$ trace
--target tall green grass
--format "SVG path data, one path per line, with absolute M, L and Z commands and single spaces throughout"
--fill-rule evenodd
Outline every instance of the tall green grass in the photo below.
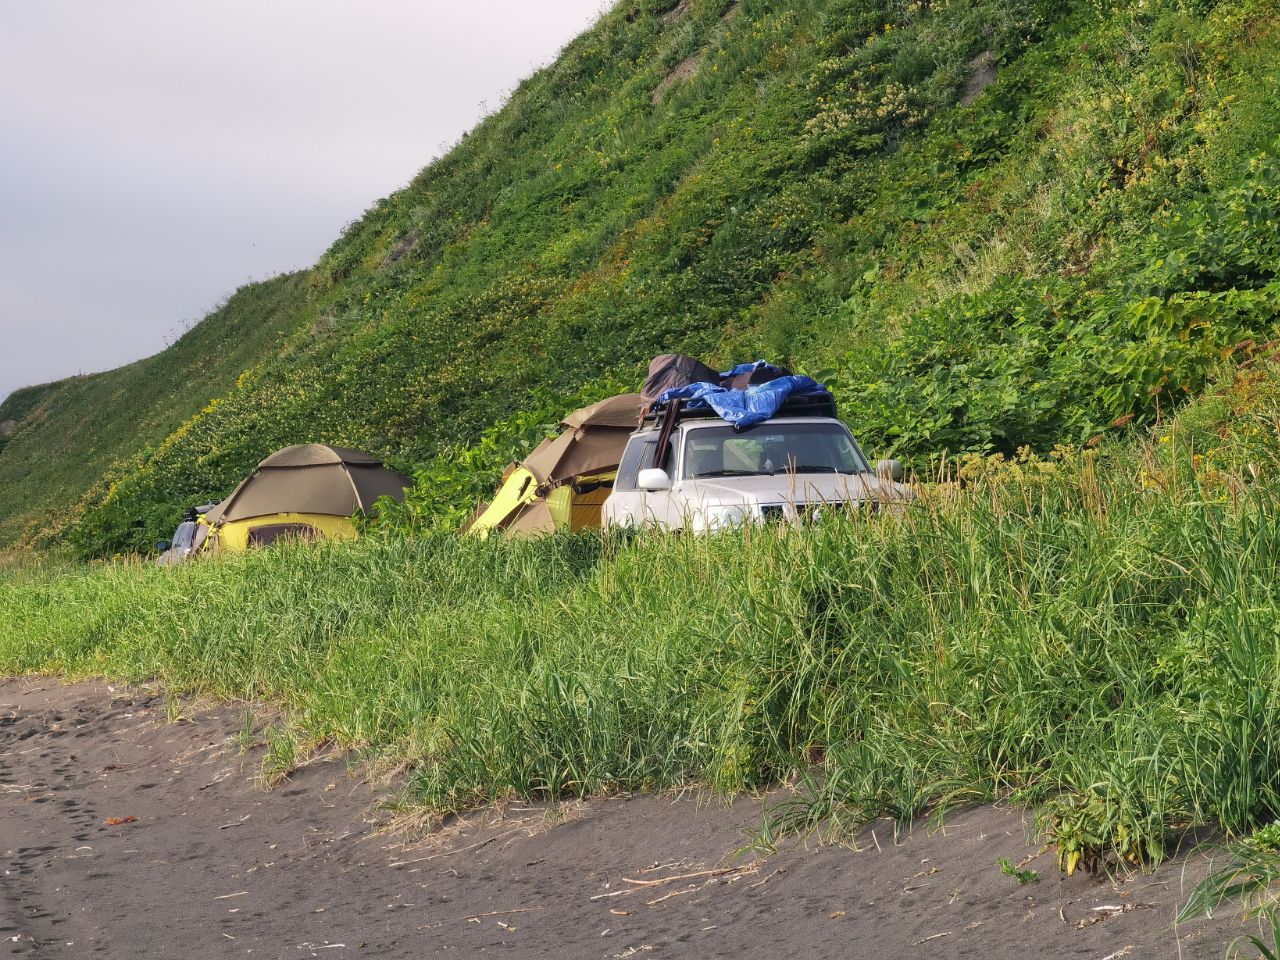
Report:
M 799 530 L 753 528 L 706 538 L 662 534 L 482 542 L 435 532 L 314 548 L 288 547 L 167 570 L 132 564 L 26 572 L 0 581 L 0 672 L 43 671 L 162 679 L 173 689 L 281 703 L 303 737 L 354 745 L 412 761 L 411 789 L 430 807 L 447 812 L 509 796 L 556 797 L 696 783 L 737 792 L 800 775 L 803 789 L 775 811 L 775 829 L 854 825 L 884 814 L 905 822 L 938 806 L 1008 795 L 1036 807 L 1068 870 L 1097 858 L 1159 860 L 1188 829 L 1211 823 L 1238 834 L 1274 819 L 1280 809 L 1280 545 L 1274 442 L 1276 378 L 1264 404 L 1247 376 L 1150 443 L 1016 462 L 976 461 L 902 514 L 836 519 Z

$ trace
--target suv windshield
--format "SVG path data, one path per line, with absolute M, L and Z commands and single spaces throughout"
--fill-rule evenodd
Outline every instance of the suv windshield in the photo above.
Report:
M 689 431 L 685 442 L 683 479 L 714 477 L 768 475 L 783 473 L 829 473 L 852 474 L 868 471 L 869 467 L 846 429 L 834 422 L 780 424 L 766 422 L 738 432 L 729 426 L 701 428 Z

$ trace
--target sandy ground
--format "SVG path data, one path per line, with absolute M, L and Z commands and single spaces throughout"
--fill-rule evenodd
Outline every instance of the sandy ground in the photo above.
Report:
M 796 844 L 761 862 L 735 855 L 761 817 L 757 800 L 726 805 L 648 796 L 574 804 L 557 817 L 517 804 L 409 844 L 405 834 L 386 830 L 387 810 L 377 789 L 339 759 L 315 761 L 269 792 L 261 785 L 261 747 L 242 751 L 243 706 L 186 708 L 187 720 L 170 723 L 158 692 L 8 678 L 0 689 L 0 954 L 52 958 L 542 957 L 937 958 L 1222 958 L 1230 940 L 1250 930 L 1235 911 L 1174 928 L 1176 907 L 1207 866 L 1199 854 L 1121 881 L 1058 874 L 1050 854 L 1036 855 L 1020 813 L 986 806 L 955 815 L 942 830 L 919 829 L 897 845 L 883 823 L 863 835 L 859 850 Z M 996 868 L 997 857 L 1029 862 L 1042 880 L 1022 886 Z

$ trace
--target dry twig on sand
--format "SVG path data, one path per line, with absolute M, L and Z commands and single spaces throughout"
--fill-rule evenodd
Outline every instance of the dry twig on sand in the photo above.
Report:
M 495 841 L 498 837 L 492 837 L 470 845 L 445 851 L 419 858 L 389 863 L 389 868 L 397 868 L 416 863 L 424 862 L 479 848 Z
M 1131 903 L 1121 905 L 1103 905 L 1092 908 L 1092 916 L 1086 916 L 1075 923 L 1075 929 L 1082 929 L 1120 914 L 1138 910 L 1152 909 L 1156 905 L 1152 903 Z
M 935 934 L 924 938 L 915 942 L 916 946 L 935 940 L 945 937 L 950 935 L 950 931 Z
M 691 886 L 681 890 L 673 891 L 655 899 L 646 902 L 646 906 L 652 907 L 666 900 L 700 890 L 702 886 Z
M 624 882 L 640 886 L 656 886 L 680 880 L 717 876 L 732 873 L 746 873 L 758 869 L 759 861 L 754 861 L 744 866 L 718 868 L 648 880 L 623 877 Z
M 485 918 L 539 911 L 543 909 L 542 905 L 541 906 L 514 908 L 487 912 L 467 916 L 460 918 L 466 921 L 476 921 Z
M 591 901 L 633 893 L 638 888 L 626 888 L 594 895 L 588 899 Z

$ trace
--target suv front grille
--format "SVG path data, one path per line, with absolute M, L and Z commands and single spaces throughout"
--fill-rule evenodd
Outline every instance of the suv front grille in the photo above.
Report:
M 879 512 L 882 506 L 879 500 L 870 499 L 861 501 L 846 501 L 842 500 L 826 502 L 821 501 L 797 504 L 795 508 L 795 514 L 802 522 L 814 522 L 838 512 L 843 513 L 850 510 L 869 510 L 873 512 Z M 785 504 L 765 504 L 760 507 L 762 520 L 766 522 L 787 520 L 787 512 Z

